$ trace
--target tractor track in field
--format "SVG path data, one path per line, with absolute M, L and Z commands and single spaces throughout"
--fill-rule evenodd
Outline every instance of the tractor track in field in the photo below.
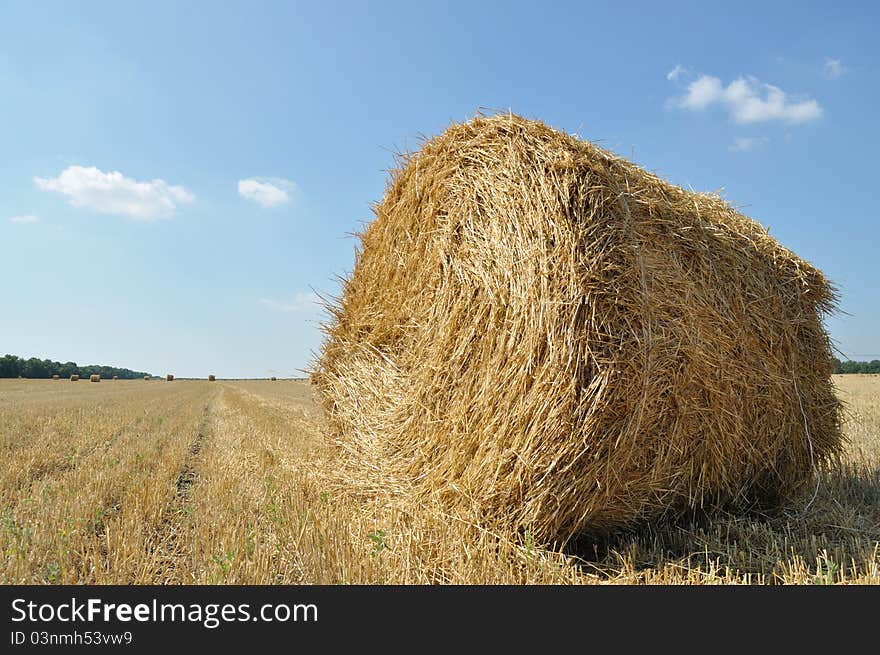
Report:
M 195 466 L 204 441 L 206 437 L 206 431 L 200 426 L 195 438 L 190 444 L 188 453 L 176 481 L 176 501 L 185 502 L 189 500 L 190 490 L 197 478 L 197 471 Z M 209 412 L 209 406 L 206 406 L 205 411 L 206 417 Z
M 215 406 L 223 392 L 219 387 L 212 397 L 207 400 L 196 432 L 189 444 L 188 449 L 175 483 L 175 494 L 170 500 L 161 519 L 154 538 L 150 540 L 152 555 L 156 565 L 151 578 L 158 583 L 183 583 L 178 573 L 181 563 L 187 556 L 181 537 L 184 531 L 188 529 L 185 520 L 189 512 L 189 507 L 193 486 L 197 484 L 199 476 L 200 455 L 206 441 L 210 438 Z
M 110 567 L 110 553 L 107 536 L 107 524 L 121 509 L 121 501 L 117 499 L 113 499 L 105 504 L 99 512 L 97 512 L 92 524 L 93 533 L 98 546 L 98 550 L 101 556 L 101 561 L 106 566 Z

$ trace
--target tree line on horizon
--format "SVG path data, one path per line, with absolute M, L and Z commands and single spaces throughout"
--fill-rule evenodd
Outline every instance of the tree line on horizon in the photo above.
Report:
M 834 360 L 835 368 L 834 372 L 840 374 L 857 373 L 880 374 L 880 360 L 873 360 L 869 362 L 863 361 L 850 361 L 852 360 L 842 361 L 836 358 Z
M 126 368 L 101 365 L 79 365 L 74 362 L 61 363 L 46 359 L 32 358 L 26 359 L 8 354 L 0 359 L 0 378 L 15 378 L 22 377 L 32 379 L 50 379 L 54 375 L 58 375 L 63 378 L 67 378 L 72 375 L 77 375 L 84 377 L 94 374 L 98 374 L 103 378 L 111 378 L 115 376 L 121 379 L 131 379 L 142 378 L 149 374 L 145 372 L 136 371 Z
M 74 362 L 61 363 L 46 359 L 33 358 L 26 359 L 8 354 L 0 359 L 0 378 L 16 378 L 21 377 L 35 379 L 48 379 L 55 375 L 62 377 L 68 377 L 75 374 L 83 377 L 93 374 L 98 374 L 103 378 L 111 378 L 115 376 L 121 379 L 132 379 L 141 378 L 150 374 L 145 372 L 132 370 L 127 368 L 102 365 L 79 365 Z M 880 360 L 864 361 L 843 361 L 834 358 L 834 373 L 841 374 L 861 373 L 880 374 Z

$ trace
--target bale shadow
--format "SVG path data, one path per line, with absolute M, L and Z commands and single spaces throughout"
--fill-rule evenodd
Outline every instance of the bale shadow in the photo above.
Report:
M 819 575 L 809 581 L 824 580 L 824 572 L 830 572 L 829 580 L 837 581 L 876 571 L 880 565 L 880 467 L 843 465 L 822 474 L 815 498 L 812 491 L 787 506 L 758 501 L 749 507 L 725 507 L 708 510 L 677 510 L 651 521 L 645 521 L 628 529 L 602 533 L 582 533 L 568 543 L 564 550 L 584 572 L 610 580 L 624 576 L 647 576 L 674 571 L 721 571 L 724 579 L 750 579 L 770 583 L 780 583 L 804 577 L 806 571 L 815 569 Z

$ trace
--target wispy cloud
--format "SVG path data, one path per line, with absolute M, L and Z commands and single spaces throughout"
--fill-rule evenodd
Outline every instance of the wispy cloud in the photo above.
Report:
M 838 79 L 847 72 L 847 68 L 843 65 L 841 60 L 828 57 L 826 57 L 822 71 L 824 76 L 828 79 Z
M 95 210 L 102 213 L 124 215 L 137 220 L 151 220 L 173 216 L 179 204 L 192 202 L 195 198 L 185 187 L 170 185 L 161 179 L 139 181 L 126 177 L 119 171 L 104 172 L 95 167 L 74 166 L 66 167 L 57 177 L 51 178 L 34 177 L 34 182 L 38 189 L 60 193 L 67 197 L 71 205 Z
M 673 82 L 678 80 L 681 76 L 687 72 L 687 69 L 680 64 L 676 64 L 674 68 L 669 71 L 666 75 L 666 79 Z
M 246 199 L 253 201 L 265 208 L 275 207 L 289 203 L 292 195 L 296 193 L 298 187 L 294 182 L 281 178 L 249 178 L 240 180 L 237 186 L 239 195 Z
M 745 152 L 757 149 L 769 142 L 769 138 L 762 136 L 756 137 L 739 137 L 735 138 L 734 143 L 728 148 L 733 152 Z
M 321 306 L 321 300 L 319 296 L 313 292 L 298 292 L 290 299 L 259 298 L 258 302 L 267 307 L 274 310 L 284 312 L 305 312 L 318 310 Z
M 32 215 L 20 215 L 18 216 L 14 216 L 9 219 L 11 223 L 24 224 L 34 224 L 40 221 L 39 217 Z
M 671 99 L 671 107 L 693 111 L 701 111 L 716 105 L 723 106 L 735 123 L 744 124 L 777 121 L 793 124 L 805 123 L 821 118 L 823 111 L 816 99 L 793 100 L 779 87 L 763 83 L 751 76 L 737 78 L 725 86 L 719 78 L 708 75 L 701 75 L 689 84 L 683 96 Z

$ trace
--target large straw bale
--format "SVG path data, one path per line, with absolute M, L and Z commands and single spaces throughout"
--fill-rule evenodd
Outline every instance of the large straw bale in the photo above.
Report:
M 476 510 L 483 521 L 523 529 L 546 541 L 565 541 L 581 531 L 604 531 L 689 508 L 778 504 L 811 489 L 816 473 L 841 447 L 840 407 L 831 385 L 832 351 L 821 318 L 835 307 L 835 291 L 820 271 L 779 244 L 761 225 L 736 211 L 715 194 L 695 193 L 678 187 L 595 145 L 514 115 L 497 115 L 455 125 L 401 161 L 362 238 L 353 271 L 333 312 L 313 379 L 321 390 L 340 450 L 342 473 L 363 491 L 382 488 Z

